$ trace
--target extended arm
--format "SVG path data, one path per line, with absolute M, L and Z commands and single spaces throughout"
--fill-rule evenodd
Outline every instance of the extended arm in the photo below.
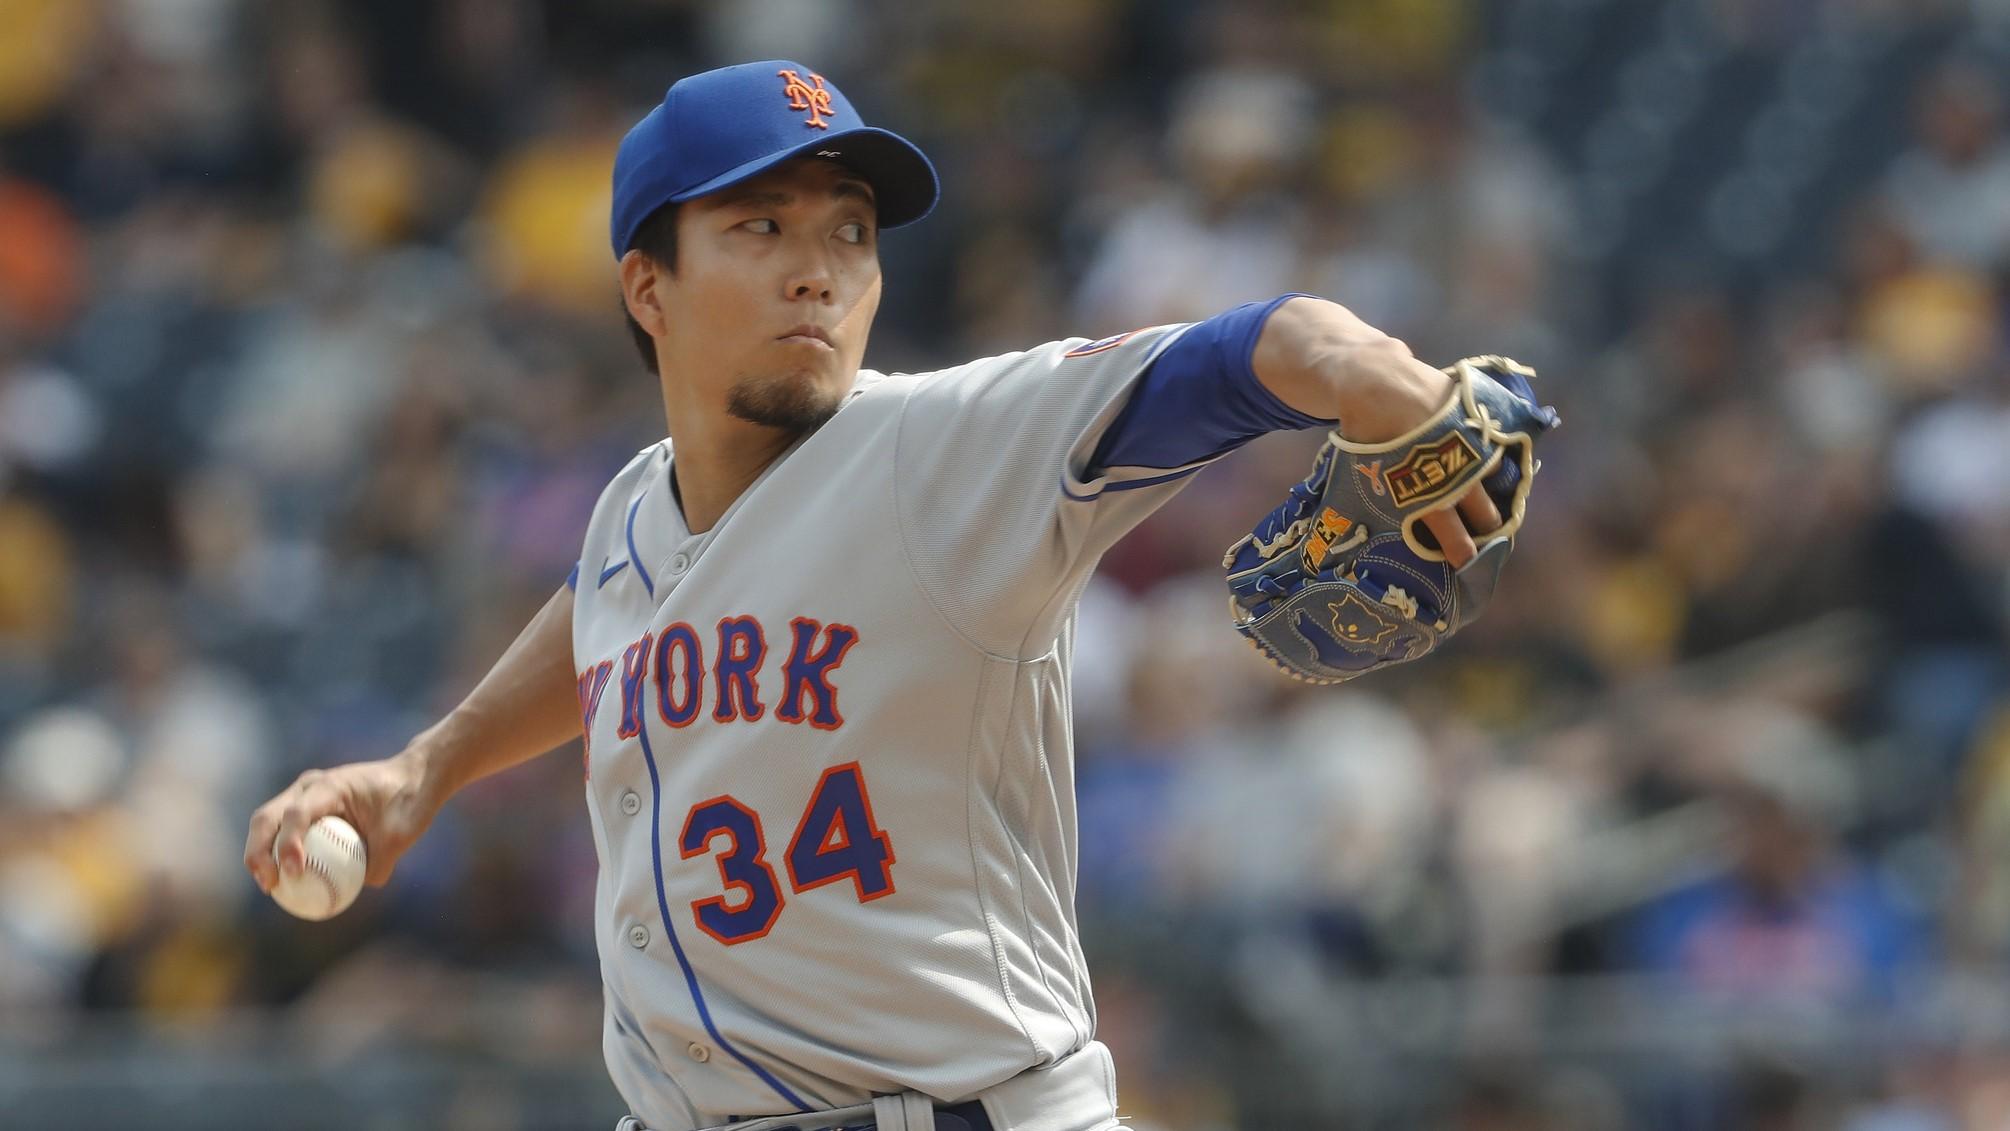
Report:
M 1297 295 L 1237 307 L 1191 327 L 1155 360 L 1097 446 L 1089 469 L 1174 469 L 1216 457 L 1268 431 L 1334 426 L 1350 441 L 1373 444 L 1394 439 L 1447 410 L 1454 386 L 1451 376 L 1416 359 L 1404 343 L 1367 324 L 1343 306 L 1313 296 Z M 1486 533 L 1502 526 L 1498 508 L 1477 488 L 1459 500 L 1459 507 L 1423 518 L 1456 566 L 1476 553 L 1470 531 Z
M 479 683 L 444 719 L 413 739 L 406 751 L 425 766 L 427 779 L 443 799 L 470 783 L 543 754 L 580 734 L 581 720 L 575 688 L 572 635 L 573 592 L 562 588 L 545 604 Z
M 1339 420 L 1306 478 L 1223 557 L 1238 629 L 1286 673 L 1315 683 L 1333 683 L 1426 655 L 1479 616 L 1491 598 L 1522 522 L 1537 463 L 1533 453 L 1538 438 L 1561 422 L 1556 412 L 1536 401 L 1529 367 L 1495 355 L 1466 358 L 1442 372 L 1423 365 L 1404 346 L 1333 303 L 1294 297 L 1277 306 L 1252 351 L 1250 380 L 1292 412 L 1329 414 Z
M 361 832 L 368 854 L 369 884 L 386 883 L 398 858 L 418 839 L 447 800 L 465 785 L 543 754 L 580 733 L 572 654 L 572 592 L 562 588 L 545 604 L 474 689 L 437 724 L 418 735 L 398 754 L 383 760 L 309 771 L 252 814 L 244 862 L 262 889 L 270 891 L 279 878 L 273 850 L 291 874 L 303 867 L 302 836 L 321 815 L 341 815 Z
M 1251 363 L 1258 380 L 1288 406 L 1309 416 L 1338 420 L 1341 432 L 1351 440 L 1370 443 L 1391 440 L 1441 408 L 1451 393 L 1451 376 L 1416 359 L 1405 343 L 1380 331 L 1337 303 L 1302 295 L 1287 299 L 1269 315 L 1256 342 Z
M 1416 359 L 1406 344 L 1372 327 L 1341 305 L 1305 295 L 1285 300 L 1268 318 L 1253 351 L 1252 366 L 1259 382 L 1287 406 L 1310 416 L 1339 420 L 1340 434 L 1357 443 L 1377 443 L 1393 440 L 1445 410 L 1454 388 L 1453 377 Z M 1477 484 L 1459 500 L 1458 514 L 1440 510 L 1420 520 L 1434 533 L 1454 567 L 1474 557 L 1473 533 L 1487 533 L 1503 525 L 1499 509 Z

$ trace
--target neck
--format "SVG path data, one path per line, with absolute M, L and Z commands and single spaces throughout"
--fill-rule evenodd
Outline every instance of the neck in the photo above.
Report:
M 666 416 L 674 454 L 673 474 L 687 528 L 694 534 L 709 531 L 755 479 L 799 437 L 796 433 L 743 421 L 717 409 L 709 411 L 682 411 L 674 399 L 666 395 Z

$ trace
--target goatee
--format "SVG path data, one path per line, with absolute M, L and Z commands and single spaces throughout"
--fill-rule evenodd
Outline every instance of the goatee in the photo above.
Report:
M 797 435 L 812 432 L 830 420 L 839 407 L 841 398 L 828 396 L 809 382 L 775 381 L 762 382 L 744 381 L 731 388 L 726 408 L 731 416 L 755 424 L 773 428 Z

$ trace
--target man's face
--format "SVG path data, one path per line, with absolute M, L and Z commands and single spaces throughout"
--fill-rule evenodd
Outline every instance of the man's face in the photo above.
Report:
M 717 397 L 734 417 L 799 433 L 818 426 L 832 414 L 853 385 L 882 292 L 872 188 L 842 166 L 827 160 L 797 159 L 737 186 L 687 202 L 679 211 L 677 268 L 657 280 L 667 330 L 658 355 L 667 380 L 696 383 L 692 391 L 708 400 Z

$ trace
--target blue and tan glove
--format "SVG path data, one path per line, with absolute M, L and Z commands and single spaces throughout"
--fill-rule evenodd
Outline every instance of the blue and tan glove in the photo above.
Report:
M 1224 559 L 1235 627 L 1272 661 L 1295 678 L 1314 683 L 1338 683 L 1375 669 L 1421 657 L 1478 617 L 1492 595 L 1521 523 L 1536 470 L 1535 442 L 1561 421 L 1553 409 L 1539 405 L 1529 380 L 1535 372 L 1501 356 L 1463 359 L 1445 371 L 1455 379 L 1455 392 L 1439 415 L 1393 442 L 1364 446 L 1330 434 L 1307 478 L 1246 537 L 1230 547 Z M 1500 509 L 1504 524 L 1477 543 L 1475 558 L 1454 570 L 1420 519 L 1435 510 L 1451 507 L 1478 481 Z

